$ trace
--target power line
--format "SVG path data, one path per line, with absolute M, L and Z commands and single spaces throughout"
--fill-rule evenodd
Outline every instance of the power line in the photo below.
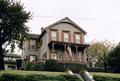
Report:
M 118 19 L 107 19 L 97 18 L 93 18 L 81 17 L 71 17 L 72 19 L 83 20 L 98 21 L 107 21 L 120 22 L 120 20 Z M 36 15 L 32 17 L 43 18 L 63 18 L 59 16 L 44 16 Z

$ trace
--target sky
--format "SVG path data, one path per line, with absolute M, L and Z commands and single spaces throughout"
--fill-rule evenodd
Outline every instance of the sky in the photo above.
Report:
M 86 42 L 90 42 L 94 40 L 99 40 L 97 41 L 106 40 L 118 42 L 120 41 L 120 36 L 119 38 L 120 32 L 120 0 L 15 0 L 17 1 L 21 1 L 22 4 L 24 4 L 25 10 L 33 12 L 32 13 L 32 19 L 26 24 L 30 29 L 30 31 L 31 33 L 40 34 L 40 31 L 41 27 L 45 27 L 65 17 L 68 17 L 81 27 L 86 31 L 87 31 L 87 34 L 85 38 L 86 38 Z

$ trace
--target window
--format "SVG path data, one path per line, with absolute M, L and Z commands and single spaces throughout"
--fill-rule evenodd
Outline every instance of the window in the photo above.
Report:
M 30 55 L 30 62 L 31 62 L 36 60 L 36 56 L 34 55 Z
M 16 61 L 16 58 L 11 59 L 14 61 Z
M 8 57 L 4 57 L 4 60 L 8 60 Z
M 75 43 L 80 43 L 80 34 L 75 34 Z
M 51 40 L 52 40 L 56 41 L 57 39 L 57 31 L 52 31 L 51 34 Z
M 55 54 L 51 54 L 51 59 L 55 59 L 56 60 L 57 59 L 57 55 Z
M 36 47 L 36 40 L 30 40 L 30 47 L 31 49 L 35 49 Z
M 69 33 L 68 32 L 64 32 L 64 37 L 63 35 L 64 39 L 63 37 L 64 41 L 65 42 L 69 42 Z

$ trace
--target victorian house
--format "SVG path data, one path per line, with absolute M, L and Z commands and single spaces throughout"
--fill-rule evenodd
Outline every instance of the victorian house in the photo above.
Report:
M 39 35 L 33 34 L 29 34 L 28 38 L 24 41 L 23 48 L 22 52 L 23 58 L 26 62 L 32 62 L 36 60 L 37 61 L 43 61 L 43 62 L 48 59 L 55 59 L 59 61 L 60 62 L 81 63 L 86 63 L 87 61 L 87 59 L 85 51 L 89 45 L 85 43 L 85 39 L 86 31 L 84 30 L 70 19 L 67 17 L 64 18 L 44 28 L 42 26 L 41 30 L 41 34 Z

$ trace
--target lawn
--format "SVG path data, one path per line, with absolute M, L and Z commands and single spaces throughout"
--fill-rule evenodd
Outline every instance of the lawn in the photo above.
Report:
M 105 77 L 103 76 L 107 77 L 120 78 L 120 74 L 114 73 L 109 73 L 97 72 L 91 72 L 92 75 L 95 76 L 93 75 L 101 76 Z
M 31 74 L 36 75 L 42 75 L 53 76 L 66 75 L 67 75 L 67 73 L 61 72 L 54 72 L 40 71 L 28 71 L 14 70 L 6 70 L 4 71 L 0 71 L 0 75 L 5 74 L 12 74 L 25 75 L 33 75 Z

